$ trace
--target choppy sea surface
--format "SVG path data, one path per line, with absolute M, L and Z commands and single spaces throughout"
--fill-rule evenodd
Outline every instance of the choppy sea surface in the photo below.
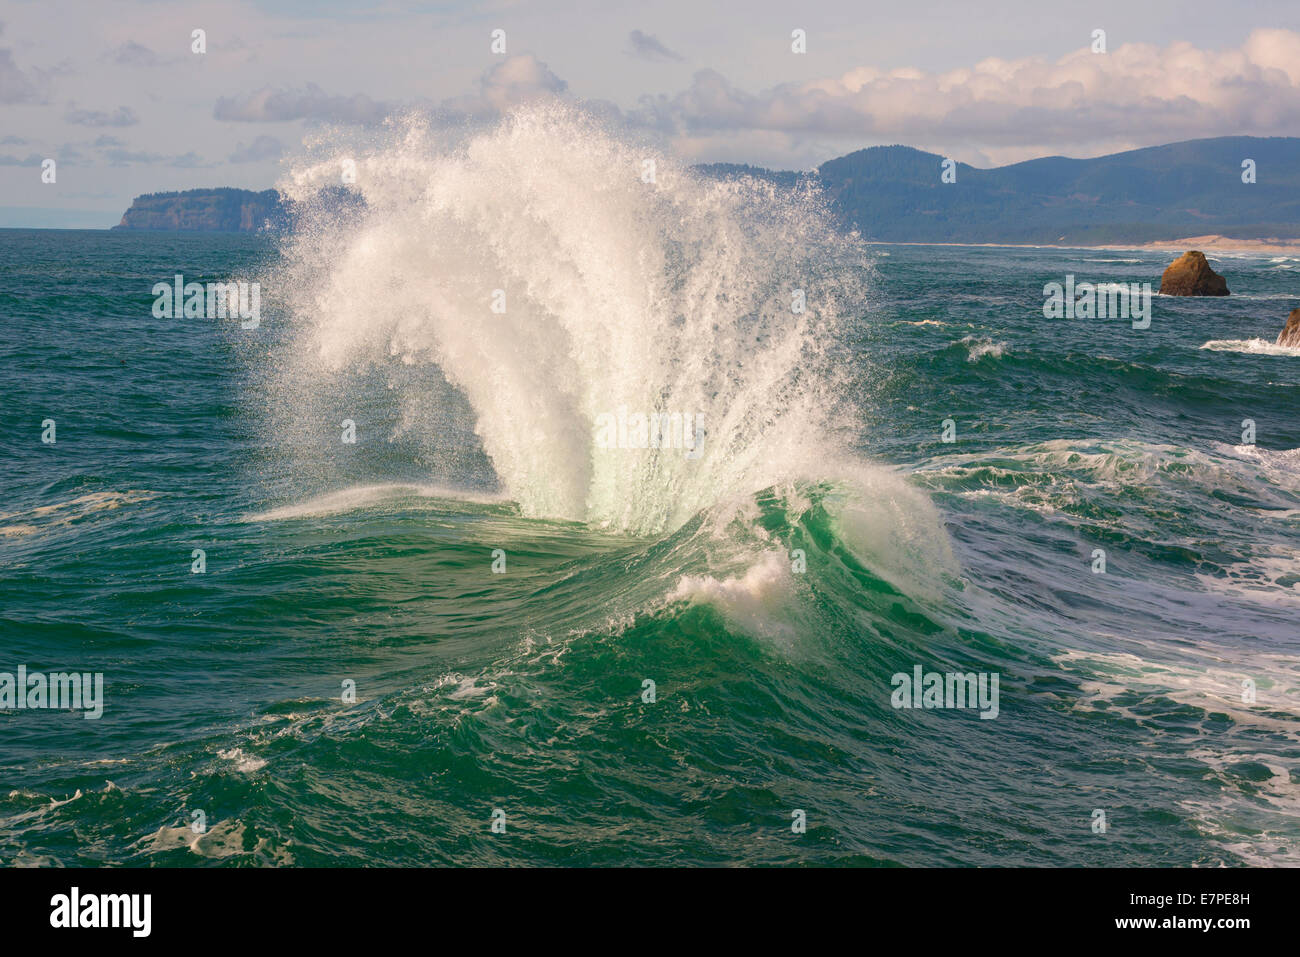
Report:
M 360 163 L 369 214 L 323 212 L 296 237 L 0 230 L 0 347 L 6 425 L 0 447 L 0 670 L 103 672 L 105 705 L 98 721 L 73 710 L 0 710 L 0 858 L 8 865 L 749 865 L 1296 865 L 1300 857 L 1300 353 L 1269 346 L 1300 297 L 1300 261 L 1282 256 L 1210 256 L 1233 290 L 1229 299 L 1154 298 L 1149 329 L 1116 319 L 1044 319 L 1046 282 L 1158 283 L 1167 253 L 860 245 L 821 225 L 816 208 L 747 187 L 670 179 L 649 193 L 623 182 L 622 157 L 600 154 L 556 183 L 529 179 L 548 133 L 514 129 L 490 150 L 429 158 L 417 171 Z M 187 282 L 260 281 L 261 323 L 155 316 L 153 286 L 181 273 Z M 915 670 L 998 675 L 998 710 L 894 707 L 892 676 Z M 591 423 L 620 409 L 693 413 L 702 424 L 700 451 L 603 446 Z

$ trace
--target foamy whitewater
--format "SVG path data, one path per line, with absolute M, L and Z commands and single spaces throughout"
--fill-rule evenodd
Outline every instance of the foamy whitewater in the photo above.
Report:
M 0 671 L 103 673 L 103 714 L 94 721 L 53 708 L 0 709 L 0 855 L 8 865 L 247 865 L 1293 865 L 1300 861 L 1300 638 L 1300 354 L 1271 346 L 1300 290 L 1275 256 L 1223 257 L 1230 298 L 1154 297 L 1149 329 L 1124 321 L 1044 318 L 1042 289 L 1078 274 L 1107 287 L 1159 281 L 1166 253 L 868 245 L 842 231 L 816 193 L 710 176 L 554 101 L 525 107 L 495 125 L 447 132 L 412 115 L 360 133 L 322 132 L 287 166 L 282 188 L 298 203 L 294 230 L 273 236 L 0 230 L 0 336 L 13 429 L 0 482 L 0 602 L 7 658 Z M 260 282 L 261 324 L 155 317 L 150 289 L 177 274 Z M 916 672 L 997 677 L 997 710 L 896 705 L 893 679 Z M 39 441 L 44 420 L 57 423 L 57 442 Z
M 815 195 L 780 196 L 767 184 L 707 181 L 669 158 L 616 140 L 595 122 L 561 105 L 516 112 L 498 128 L 451 142 L 414 119 L 403 120 L 376 148 L 329 153 L 294 170 L 285 191 L 314 210 L 288 248 L 285 284 L 296 332 L 284 393 L 296 407 L 347 406 L 344 373 L 401 363 L 434 381 L 443 378 L 468 400 L 472 426 L 502 487 L 527 516 L 568 519 L 639 533 L 669 531 L 727 495 L 748 494 L 795 475 L 825 456 L 835 418 L 848 412 L 827 350 L 866 291 L 866 251 L 831 229 Z M 597 448 L 598 419 L 619 412 L 698 416 L 704 433 L 699 459 L 647 449 Z M 345 161 L 355 164 L 355 193 L 366 205 L 359 217 L 340 217 L 317 202 L 319 190 L 337 184 Z M 402 428 L 417 432 L 434 428 L 417 392 L 404 396 Z

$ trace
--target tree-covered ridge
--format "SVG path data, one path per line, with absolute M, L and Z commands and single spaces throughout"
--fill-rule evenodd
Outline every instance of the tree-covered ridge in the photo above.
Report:
M 1141 242 L 1215 233 L 1238 238 L 1300 238 L 1300 138 L 1224 137 L 1183 142 L 1087 159 L 1047 157 L 993 169 L 981 169 L 962 163 L 955 164 L 955 182 L 941 182 L 944 157 L 905 146 L 883 146 L 861 150 L 823 164 L 814 174 L 798 174 L 719 164 L 701 169 L 714 176 L 755 175 L 776 183 L 794 184 L 807 175 L 820 182 L 842 221 L 872 239 L 905 242 L 949 242 L 1074 243 Z M 1243 182 L 1243 160 L 1254 160 L 1255 183 Z

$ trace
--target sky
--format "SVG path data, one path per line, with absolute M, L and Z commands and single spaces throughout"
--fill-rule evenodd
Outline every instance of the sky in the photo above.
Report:
M 579 103 L 692 162 L 737 162 L 784 169 L 811 169 L 829 159 L 867 146 L 903 143 L 986 168 L 1051 154 L 1086 157 L 1181 140 L 1220 135 L 1300 135 L 1300 2 L 1179 0 L 950 2 L 702 0 L 514 0 L 362 3 L 325 0 L 166 2 L 159 0 L 7 0 L 0 7 L 0 226 L 112 226 L 140 193 L 211 186 L 271 187 L 304 141 L 324 128 L 377 129 L 392 114 L 416 109 L 443 123 L 487 122 L 530 98 L 559 96 Z M 54 182 L 42 182 L 43 162 L 55 162 Z M 203 30 L 204 52 L 195 51 L 195 30 Z

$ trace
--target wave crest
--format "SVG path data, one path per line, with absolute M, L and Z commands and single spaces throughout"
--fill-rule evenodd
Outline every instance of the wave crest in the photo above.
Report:
M 830 409 L 849 415 L 831 360 L 843 316 L 865 303 L 866 247 L 834 230 L 820 198 L 812 191 L 784 192 L 756 179 L 713 180 L 608 132 L 593 118 L 557 102 L 518 109 L 495 127 L 448 142 L 416 118 L 393 123 L 382 142 L 359 151 L 327 152 L 296 168 L 283 188 L 309 210 L 284 249 L 292 341 L 279 392 L 281 404 L 299 409 L 346 406 L 360 369 L 400 378 L 401 427 L 436 445 L 440 427 L 423 394 L 442 378 L 467 399 L 476 436 L 504 490 L 528 516 L 577 520 L 644 534 L 674 529 L 723 497 L 769 486 L 822 456 L 831 430 Z M 703 423 L 701 450 L 604 446 L 595 425 L 623 409 L 634 415 L 694 415 Z M 363 210 L 346 217 L 309 201 L 336 178 L 343 159 L 352 159 Z M 411 367 L 428 372 L 412 386 Z M 431 480 L 456 483 L 452 473 Z

